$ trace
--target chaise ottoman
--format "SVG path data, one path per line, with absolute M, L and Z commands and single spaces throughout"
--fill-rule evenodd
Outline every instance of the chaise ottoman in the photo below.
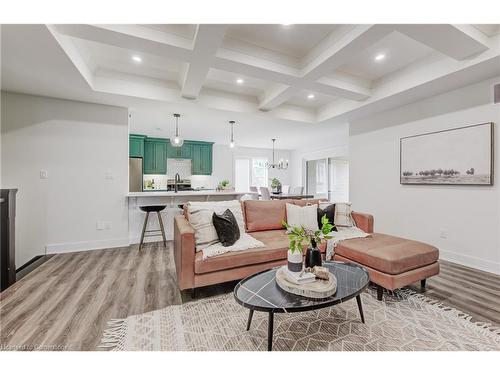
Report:
M 426 278 L 439 274 L 439 252 L 437 248 L 425 243 L 379 233 L 372 233 L 374 219 L 365 214 L 356 213 L 352 214 L 357 224 L 362 221 L 366 223 L 371 222 L 369 226 L 362 225 L 362 229 L 372 234 L 368 237 L 345 240 L 339 243 L 335 249 L 334 260 L 355 263 L 361 265 L 367 269 L 370 275 L 370 280 L 377 285 L 377 299 L 382 300 L 383 289 L 394 290 L 406 286 L 417 281 L 421 281 L 421 285 L 424 289 Z

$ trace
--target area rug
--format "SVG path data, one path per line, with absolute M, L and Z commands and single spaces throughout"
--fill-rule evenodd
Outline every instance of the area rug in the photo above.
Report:
M 273 351 L 309 351 L 313 350 L 350 351 L 455 351 L 500 350 L 500 329 L 491 325 L 471 322 L 471 317 L 407 289 L 384 295 L 384 301 L 377 301 L 374 289 L 369 289 L 362 294 L 362 299 L 366 324 L 360 321 L 355 299 L 332 307 L 303 313 L 275 314 Z M 255 311 L 250 331 L 245 331 L 249 310 L 237 304 L 232 293 L 199 300 L 121 319 L 112 320 L 103 335 L 101 347 L 113 350 L 132 351 L 262 351 L 267 349 L 267 325 L 268 313 Z

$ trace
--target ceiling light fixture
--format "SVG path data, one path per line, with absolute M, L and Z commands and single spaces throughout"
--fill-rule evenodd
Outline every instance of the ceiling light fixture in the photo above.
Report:
M 242 78 L 238 78 L 236 81 L 236 83 L 241 85 L 242 83 L 243 85 L 244 81 Z
M 179 123 L 180 114 L 174 114 L 175 124 L 175 136 L 172 138 L 171 138 L 170 142 L 173 147 L 180 147 L 182 146 L 184 141 L 179 135 L 179 126 L 178 121 Z
M 266 167 L 269 169 L 280 169 L 280 170 L 288 168 L 289 164 L 288 160 L 280 159 L 276 164 L 275 161 L 275 143 L 276 139 L 274 137 L 272 140 L 273 144 L 272 149 L 272 163 L 266 162 Z
M 229 146 L 232 150 L 233 149 L 237 146 L 236 145 L 234 138 L 234 129 L 235 121 L 229 121 L 230 127 L 230 141 Z
M 375 61 L 380 61 L 384 59 L 385 59 L 385 54 L 379 54 L 375 56 Z
M 142 62 L 142 58 L 140 56 L 134 55 L 133 57 L 132 55 L 132 60 L 135 62 L 140 63 Z
M 306 97 L 310 100 L 311 100 L 315 98 L 315 95 L 311 93 Z

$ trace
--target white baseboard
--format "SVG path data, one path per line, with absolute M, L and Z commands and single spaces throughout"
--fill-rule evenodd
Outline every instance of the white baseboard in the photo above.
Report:
M 494 262 L 480 258 L 474 257 L 467 255 L 460 254 L 451 251 L 440 249 L 439 251 L 440 255 L 440 259 L 446 260 L 455 263 L 465 266 L 496 274 L 500 276 L 500 263 Z
M 89 250 L 93 250 L 109 248 L 124 247 L 129 246 L 129 238 L 121 238 L 117 239 L 112 239 L 102 240 L 88 241 L 68 243 L 50 244 L 46 245 L 46 254 L 68 253 L 73 252 Z

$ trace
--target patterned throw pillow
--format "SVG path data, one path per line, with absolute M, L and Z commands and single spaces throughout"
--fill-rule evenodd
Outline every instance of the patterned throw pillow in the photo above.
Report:
M 349 227 L 355 226 L 352 218 L 351 203 L 335 203 L 335 218 L 334 223 L 336 226 L 340 226 Z
M 188 220 L 192 226 L 195 232 L 195 237 L 196 251 L 200 251 L 215 243 L 219 242 L 219 238 L 212 219 L 213 213 L 221 214 L 228 208 L 233 214 L 239 227 L 240 233 L 245 233 L 245 226 L 240 202 L 236 200 L 232 201 L 206 202 L 188 202 L 187 210 L 188 214 Z
M 236 219 L 232 212 L 228 209 L 226 209 L 223 214 L 218 214 L 214 212 L 212 216 L 213 223 L 215 227 L 219 240 L 224 247 L 232 246 L 240 237 L 240 233 Z

